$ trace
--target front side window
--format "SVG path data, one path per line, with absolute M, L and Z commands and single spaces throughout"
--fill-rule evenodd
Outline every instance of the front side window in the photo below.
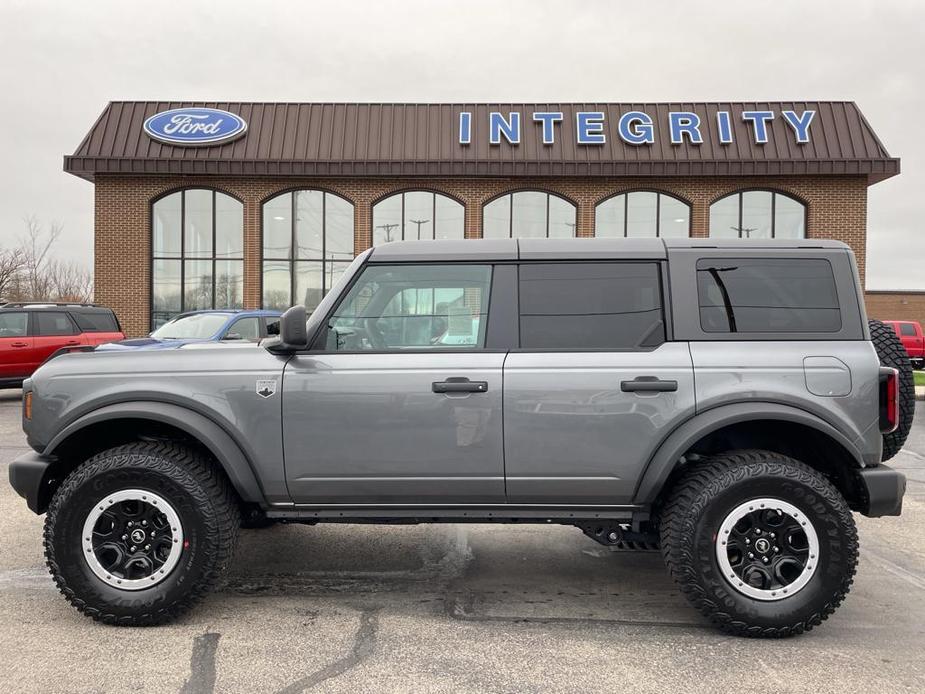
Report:
M 745 332 L 816 333 L 838 332 L 841 328 L 841 318 L 834 276 L 830 263 L 823 259 L 775 258 L 761 259 L 724 258 L 720 259 L 702 259 L 697 262 L 697 278 L 701 326 L 704 332 L 727 333 Z
M 690 228 L 690 205 L 667 194 L 645 191 L 636 191 L 611 197 L 597 205 L 595 209 L 595 237 L 688 237 Z
M 302 304 L 311 312 L 339 278 L 354 257 L 354 205 L 336 195 L 316 190 L 301 190 L 281 194 L 265 202 L 263 206 L 263 308 L 283 310 L 293 305 Z
M 665 341 L 665 334 L 658 267 L 657 263 L 541 263 L 521 265 L 520 270 L 520 346 L 525 349 L 616 350 L 636 350 L 654 347 Z
M 486 318 L 492 267 L 485 265 L 460 265 L 410 265 L 368 266 L 329 320 L 326 344 L 326 350 L 407 350 L 472 349 L 483 348 L 485 343 Z
M 483 238 L 570 238 L 575 237 L 577 208 L 570 202 L 553 194 L 540 191 L 520 191 L 500 196 L 483 207 Z
M 41 311 L 35 313 L 33 319 L 35 322 L 34 334 L 37 336 L 60 336 L 73 335 L 78 333 L 77 328 L 66 312 L 50 311 Z
M 806 206 L 799 201 L 786 195 L 771 191 L 756 190 L 733 193 L 713 203 L 710 208 L 710 236 L 717 238 L 775 238 L 798 239 L 805 238 Z
M 914 325 L 910 323 L 900 323 L 900 334 L 903 336 L 916 336 L 916 330 Z
M 236 320 L 226 332 L 223 339 L 230 340 L 245 340 L 255 342 L 260 339 L 259 319 L 256 317 L 244 317 Z
M 243 304 L 243 204 L 228 195 L 209 189 L 190 189 L 176 192 L 159 199 L 152 205 L 152 327 L 157 327 L 184 311 L 219 308 L 241 308 Z
M 28 316 L 26 312 L 2 312 L 0 315 L 0 338 L 25 337 L 27 333 Z
M 464 206 L 448 196 L 428 191 L 411 191 L 393 195 L 377 203 L 373 208 L 373 246 L 393 241 L 403 240 L 464 239 Z

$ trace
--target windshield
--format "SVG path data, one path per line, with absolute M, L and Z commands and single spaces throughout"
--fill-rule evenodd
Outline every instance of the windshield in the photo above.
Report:
M 159 339 L 207 339 L 215 335 L 228 319 L 228 314 L 193 314 L 179 317 L 161 326 L 151 333 L 151 337 Z

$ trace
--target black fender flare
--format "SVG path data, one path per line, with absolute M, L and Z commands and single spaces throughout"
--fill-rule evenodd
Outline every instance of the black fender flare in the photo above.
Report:
M 229 479 L 243 501 L 265 505 L 265 495 L 257 479 L 251 462 L 228 432 L 209 418 L 182 406 L 154 401 L 131 401 L 107 405 L 87 413 L 70 423 L 54 436 L 43 451 L 43 456 L 53 456 L 56 449 L 71 436 L 88 426 L 109 420 L 124 419 L 145 419 L 173 426 L 185 432 L 205 446 L 214 456 L 227 474 Z
M 849 452 L 859 469 L 864 467 L 862 456 L 855 445 L 842 433 L 826 421 L 813 414 L 795 407 L 774 403 L 747 403 L 743 402 L 719 406 L 698 414 L 678 426 L 659 446 L 646 467 L 634 494 L 634 504 L 650 504 L 655 500 L 667 479 L 684 453 L 701 438 L 728 425 L 757 420 L 773 420 L 791 422 L 812 428 L 832 438 Z

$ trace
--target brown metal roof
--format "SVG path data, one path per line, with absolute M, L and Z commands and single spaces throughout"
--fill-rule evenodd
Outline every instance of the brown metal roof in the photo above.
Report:
M 169 174 L 343 176 L 580 176 L 751 175 L 865 175 L 871 183 L 899 174 L 899 159 L 890 157 L 854 102 L 715 102 L 711 103 L 453 104 L 164 102 L 110 102 L 74 154 L 63 159 L 66 172 L 92 180 L 95 174 Z M 216 107 L 239 115 L 249 124 L 245 137 L 224 144 L 200 147 L 171 146 L 151 139 L 141 127 L 146 118 L 164 110 L 192 106 Z M 617 136 L 618 117 L 630 110 L 646 112 L 654 120 L 655 142 L 650 145 L 628 145 Z M 700 116 L 704 144 L 670 144 L 667 115 L 671 111 L 692 111 Z M 522 143 L 489 145 L 488 116 L 490 111 L 521 112 Z M 605 145 L 577 145 L 575 112 L 600 110 L 606 114 Z M 779 113 L 784 110 L 816 110 L 809 143 L 799 144 Z M 750 126 L 741 119 L 742 111 L 774 110 L 767 144 L 755 144 Z M 561 111 L 565 117 L 557 127 L 555 144 L 543 145 L 540 124 L 532 121 L 533 111 Z M 716 129 L 716 111 L 730 111 L 734 143 L 720 144 Z M 472 111 L 473 133 L 470 145 L 458 143 L 459 112 Z

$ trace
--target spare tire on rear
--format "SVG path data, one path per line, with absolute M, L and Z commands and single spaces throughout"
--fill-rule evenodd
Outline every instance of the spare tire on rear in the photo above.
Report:
M 899 426 L 894 432 L 883 435 L 883 445 L 882 460 L 886 461 L 894 457 L 904 445 L 912 424 L 915 407 L 915 399 L 913 371 L 909 357 L 899 338 L 892 328 L 877 320 L 868 320 L 871 339 L 879 358 L 881 365 L 897 369 L 899 373 Z

